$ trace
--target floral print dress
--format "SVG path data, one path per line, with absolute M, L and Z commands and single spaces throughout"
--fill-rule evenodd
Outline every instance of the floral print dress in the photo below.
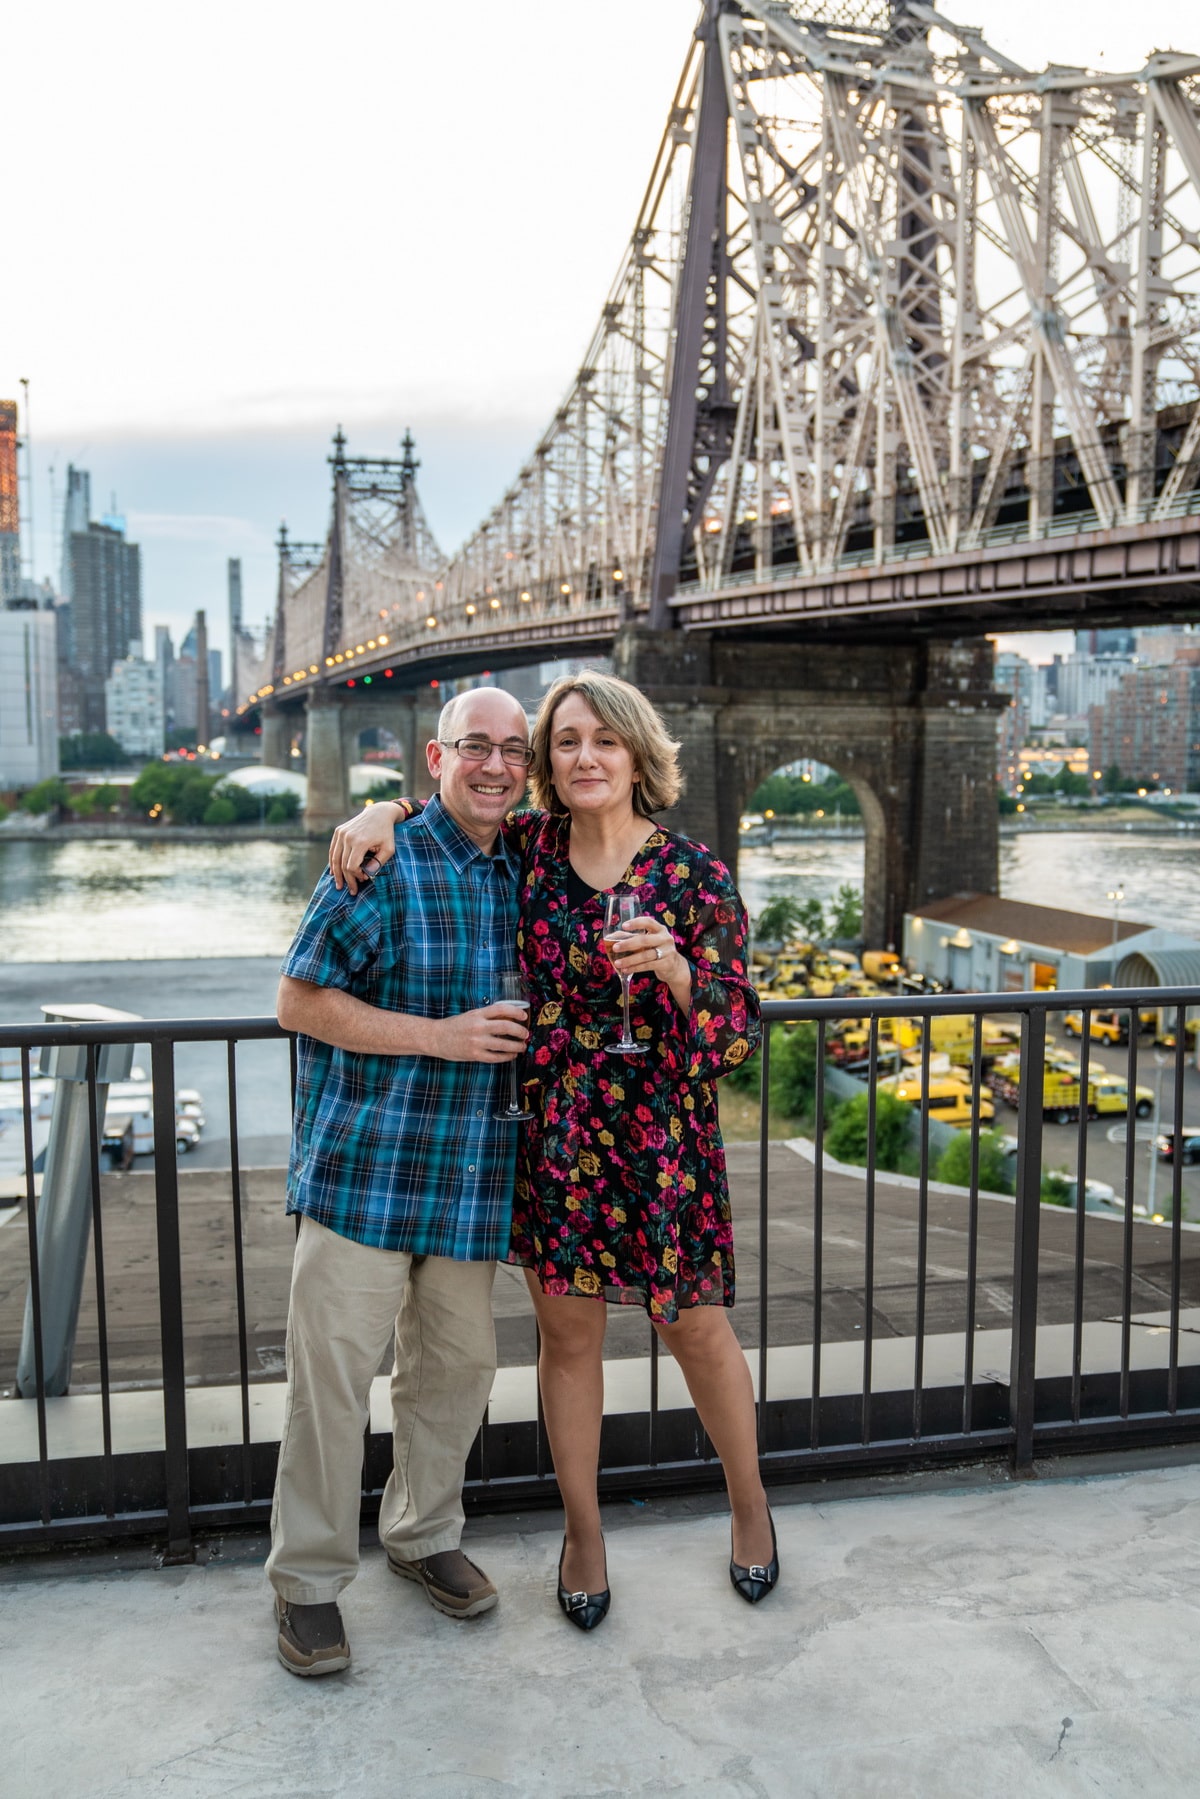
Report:
M 735 1302 L 731 1215 L 714 1081 L 750 1055 L 760 1037 L 758 997 L 746 973 L 746 914 L 729 873 L 703 846 L 656 828 L 634 858 L 621 884 L 637 893 L 641 912 L 665 923 L 692 969 L 691 1012 L 686 1018 L 663 983 L 648 974 L 633 977 L 631 1027 L 651 1053 L 624 1057 L 605 1047 L 620 1031 L 620 985 L 600 939 L 604 913 L 602 893 L 572 905 L 569 889 L 569 819 L 537 812 L 516 818 L 510 827 L 523 850 L 519 940 L 521 964 L 531 994 L 530 1043 L 523 1066 L 526 1092 L 535 1120 L 520 1133 L 509 1261 L 532 1269 L 546 1294 L 602 1297 L 610 1302 L 643 1305 L 656 1321 L 673 1322 L 682 1307 Z

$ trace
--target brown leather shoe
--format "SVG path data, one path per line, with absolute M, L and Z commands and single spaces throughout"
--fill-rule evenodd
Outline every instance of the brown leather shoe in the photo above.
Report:
M 430 1602 L 437 1610 L 453 1618 L 472 1618 L 492 1609 L 498 1602 L 497 1589 L 490 1579 L 458 1549 L 438 1553 L 419 1560 L 406 1561 L 388 1552 L 388 1565 L 395 1574 L 422 1584 Z
M 278 1628 L 277 1649 L 279 1660 L 287 1670 L 301 1677 L 319 1676 L 340 1671 L 350 1665 L 351 1655 L 337 1603 L 303 1605 L 286 1602 L 277 1594 L 275 1608 Z

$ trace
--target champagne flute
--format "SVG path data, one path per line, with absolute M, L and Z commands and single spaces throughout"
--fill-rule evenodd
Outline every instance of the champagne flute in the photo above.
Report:
M 627 890 L 611 892 L 607 895 L 603 939 L 610 952 L 631 934 L 628 929 L 630 922 L 640 914 L 639 900 L 636 894 Z M 630 990 L 631 976 L 616 969 L 621 984 L 623 1011 L 623 1028 L 621 1037 L 605 1045 L 610 1051 L 627 1055 L 647 1053 L 649 1045 L 633 1039 L 630 1020 Z
M 499 1122 L 528 1123 L 533 1116 L 527 1106 L 522 1105 L 517 1072 L 520 1055 L 507 1063 L 508 1105 L 496 1107 L 491 1115 Z M 506 971 L 498 977 L 494 1003 L 502 1003 L 515 1008 L 522 1008 L 527 1016 L 530 1009 L 530 1000 L 522 975 L 516 971 Z

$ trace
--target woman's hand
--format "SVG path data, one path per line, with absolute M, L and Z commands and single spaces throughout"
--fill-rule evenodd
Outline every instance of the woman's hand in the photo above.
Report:
M 355 895 L 363 883 L 372 878 L 393 855 L 395 849 L 394 828 L 411 814 L 407 802 L 380 801 L 368 806 L 358 815 L 336 828 L 331 841 L 329 867 L 336 889 L 346 887 Z
M 607 945 L 615 971 L 620 975 L 630 977 L 640 974 L 649 974 L 666 985 L 679 1006 L 686 1011 L 690 1003 L 692 973 L 690 964 L 680 952 L 672 933 L 660 922 L 646 914 L 629 921 L 624 938 Z

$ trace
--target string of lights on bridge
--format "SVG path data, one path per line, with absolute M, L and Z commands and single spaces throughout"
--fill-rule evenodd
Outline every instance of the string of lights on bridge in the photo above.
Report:
M 279 685 L 268 681 L 250 695 L 236 709 L 239 718 L 263 700 L 271 697 L 281 688 L 292 688 L 322 676 L 335 678 L 337 669 L 345 671 L 356 664 L 357 659 L 386 648 L 390 641 L 388 634 L 380 633 L 375 637 L 325 656 L 322 665 L 315 662 L 284 675 Z M 430 610 L 423 621 L 427 629 L 436 630 L 446 621 Z M 576 591 L 568 580 L 557 584 L 561 599 L 569 600 Z M 478 615 L 481 606 L 471 599 L 463 608 L 468 621 Z M 499 611 L 502 605 L 501 597 L 492 591 L 486 601 L 489 611 Z M 625 578 L 621 567 L 611 571 L 611 581 L 619 589 Z M 518 595 L 519 604 L 532 604 L 533 592 L 523 588 Z M 394 671 L 389 667 L 381 671 L 383 678 L 392 678 Z M 364 684 L 371 684 L 373 677 L 368 674 L 360 677 Z M 419 591 L 416 596 L 418 602 L 425 601 L 425 592 Z M 441 581 L 434 584 L 435 591 L 441 591 Z M 356 685 L 352 678 L 346 685 Z

